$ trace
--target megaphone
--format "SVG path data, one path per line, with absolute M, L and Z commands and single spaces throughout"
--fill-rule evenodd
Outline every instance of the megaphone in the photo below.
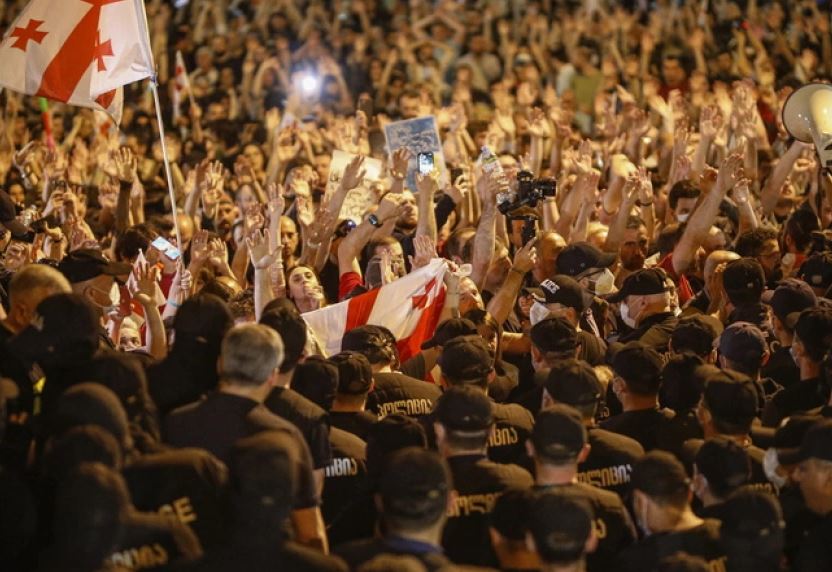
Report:
M 827 168 L 832 168 L 832 85 L 820 83 L 810 83 L 793 92 L 786 101 L 783 108 L 782 115 L 783 124 L 788 133 L 796 139 L 803 142 L 814 144 L 819 157 L 823 165 Z

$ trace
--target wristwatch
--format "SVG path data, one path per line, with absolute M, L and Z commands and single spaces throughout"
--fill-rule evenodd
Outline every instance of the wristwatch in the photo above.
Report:
M 380 228 L 383 224 L 375 214 L 369 214 L 366 220 L 374 227 L 376 228 Z

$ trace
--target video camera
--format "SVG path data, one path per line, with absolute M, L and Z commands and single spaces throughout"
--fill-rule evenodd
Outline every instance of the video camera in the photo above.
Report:
M 517 175 L 517 192 L 511 198 L 502 201 L 498 203 L 498 210 L 504 215 L 508 215 L 524 207 L 536 207 L 539 201 L 546 197 L 554 197 L 556 194 L 556 181 L 553 179 L 535 179 L 533 174 L 528 171 L 520 171 Z

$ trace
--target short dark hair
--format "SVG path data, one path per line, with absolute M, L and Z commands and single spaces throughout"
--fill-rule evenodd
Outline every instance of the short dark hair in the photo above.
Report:
M 640 491 L 659 504 L 681 508 L 687 505 L 689 501 L 690 483 L 682 463 L 673 455 L 663 451 L 655 450 L 648 453 L 634 464 L 631 479 L 631 489 Z
M 693 410 L 700 401 L 705 383 L 705 376 L 701 373 L 705 362 L 699 356 L 689 353 L 673 356 L 665 365 L 662 372 L 662 385 L 660 391 L 660 400 L 663 405 L 679 413 Z
M 822 362 L 832 343 L 832 309 L 820 306 L 805 309 L 800 315 L 795 326 L 795 333 L 801 342 L 808 357 L 815 362 Z
M 116 238 L 114 249 L 117 260 L 133 260 L 139 253 L 139 251 L 147 252 L 151 242 L 155 237 L 157 233 L 153 232 L 147 225 L 137 225 L 127 229 Z
M 668 197 L 668 202 L 671 209 L 674 211 L 680 199 L 695 199 L 699 198 L 701 191 L 691 180 L 683 180 L 675 183 L 670 189 Z
M 769 227 L 760 227 L 744 232 L 738 236 L 735 247 L 735 251 L 742 257 L 746 257 L 757 258 L 761 253 L 765 242 L 772 240 L 777 240 L 778 236 L 777 231 Z
M 267 306 L 262 313 L 259 323 L 271 328 L 279 334 L 283 342 L 284 348 L 284 359 L 279 368 L 279 373 L 287 373 L 295 369 L 304 351 L 307 340 L 307 328 L 306 323 L 300 315 L 285 308 L 271 308 Z
M 787 220 L 785 224 L 785 234 L 791 237 L 796 248 L 801 252 L 807 250 L 812 243 L 812 232 L 820 230 L 820 224 L 818 218 L 812 210 L 807 208 L 797 208 Z

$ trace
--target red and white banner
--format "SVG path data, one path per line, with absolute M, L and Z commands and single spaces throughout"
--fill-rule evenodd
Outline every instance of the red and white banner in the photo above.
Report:
M 8 30 L 0 46 L 0 85 L 21 93 L 40 96 L 69 104 L 106 110 L 115 119 L 120 118 L 121 104 L 119 87 L 152 76 L 154 67 L 147 29 L 143 0 L 31 0 Z
M 421 344 L 432 336 L 438 322 L 444 302 L 445 290 L 443 281 L 446 265 L 443 259 L 434 259 L 427 265 L 389 284 L 331 306 L 303 314 L 304 319 L 327 353 L 332 356 L 340 351 L 342 338 L 345 332 L 366 324 L 383 326 L 389 329 L 397 339 L 401 361 L 405 361 L 420 351 Z
M 181 51 L 177 50 L 175 56 L 175 67 L 173 97 L 173 119 L 175 123 L 181 115 L 181 105 L 184 94 L 192 97 L 191 88 L 189 78 L 183 57 Z

